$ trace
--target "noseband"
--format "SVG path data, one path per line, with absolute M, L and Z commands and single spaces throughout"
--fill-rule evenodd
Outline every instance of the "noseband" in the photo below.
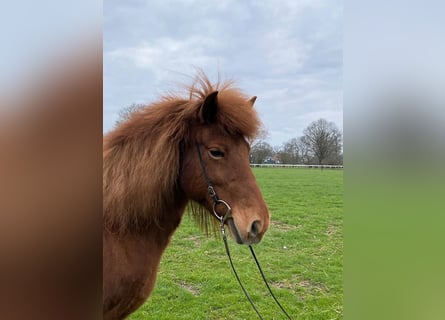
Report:
M 202 157 L 200 146 L 197 142 L 196 144 L 197 152 L 202 170 L 207 184 L 207 188 L 209 196 L 213 199 L 213 203 L 212 210 L 214 215 L 220 222 L 221 231 L 226 251 L 231 267 L 238 282 L 246 297 L 250 303 L 252 307 L 257 314 L 260 320 L 264 319 L 256 307 L 252 299 L 243 285 L 234 266 L 230 253 L 226 234 L 224 225 L 226 220 L 230 218 L 234 219 L 231 214 L 232 210 L 230 206 L 226 201 L 219 199 L 207 172 L 205 164 Z M 253 257 L 264 282 L 269 292 L 275 301 L 287 318 L 291 320 L 291 318 L 286 311 L 279 302 L 273 293 L 267 281 L 260 265 L 254 252 L 253 247 L 249 244 L 249 248 Z M 221 205 L 225 207 L 226 211 L 224 215 L 218 215 L 217 207 Z

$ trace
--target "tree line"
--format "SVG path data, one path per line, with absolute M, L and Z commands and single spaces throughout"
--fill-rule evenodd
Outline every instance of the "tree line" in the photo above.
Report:
M 293 138 L 279 146 L 272 147 L 266 140 L 267 136 L 267 130 L 263 129 L 259 137 L 252 144 L 251 149 L 250 162 L 258 164 L 261 163 L 301 164 L 315 164 L 320 165 L 324 164 L 339 165 L 343 164 L 342 139 L 342 133 L 334 123 L 321 118 L 311 123 L 308 127 L 304 129 L 302 136 L 297 138 Z
M 262 128 L 256 140 L 253 141 L 251 147 L 250 162 L 255 164 L 268 163 L 295 164 L 315 164 L 320 165 L 324 164 L 339 165 L 343 164 L 342 139 L 342 133 L 334 123 L 322 118 L 311 123 L 308 127 L 303 130 L 302 137 L 293 138 L 279 146 L 271 146 L 267 141 L 268 134 L 267 129 Z M 120 110 L 116 125 L 123 121 L 127 120 L 133 113 L 141 111 L 146 106 L 143 104 L 134 104 Z

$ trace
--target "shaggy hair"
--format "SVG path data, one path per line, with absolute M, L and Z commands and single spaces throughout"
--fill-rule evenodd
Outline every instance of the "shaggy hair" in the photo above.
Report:
M 215 124 L 230 134 L 252 139 L 256 136 L 260 123 L 255 111 L 248 102 L 248 97 L 230 82 L 212 84 L 201 71 L 188 89 L 186 96 L 171 94 L 163 96 L 159 101 L 151 104 L 132 115 L 104 137 L 103 152 L 103 171 L 104 227 L 117 233 L 137 229 L 142 229 L 149 223 L 155 222 L 164 211 L 176 207 L 171 202 L 177 190 L 181 164 L 181 149 L 195 146 L 190 130 L 200 124 L 199 111 L 205 98 L 214 91 L 218 91 L 218 110 Z M 194 206 L 194 215 L 199 224 L 207 231 L 209 223 L 208 214 Z

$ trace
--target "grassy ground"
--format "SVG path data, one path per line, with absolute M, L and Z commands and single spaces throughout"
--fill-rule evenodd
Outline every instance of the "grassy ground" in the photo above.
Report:
M 343 204 L 343 170 L 263 168 L 255 168 L 254 172 L 263 194 L 271 212 L 271 225 L 262 242 L 254 247 L 255 251 L 274 293 L 293 319 L 343 319 L 343 299 L 342 276 L 343 250 L 342 222 Z M 134 320 L 141 319 L 257 319 L 256 315 L 243 294 L 231 270 L 221 239 L 206 238 L 189 217 L 185 216 L 162 260 L 155 289 L 147 302 L 128 319 Z M 265 319 L 285 319 L 269 294 L 259 274 L 247 247 L 236 245 L 230 238 L 229 242 L 235 266 L 245 286 Z

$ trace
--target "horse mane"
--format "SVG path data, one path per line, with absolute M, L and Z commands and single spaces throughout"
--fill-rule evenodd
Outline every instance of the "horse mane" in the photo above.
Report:
M 134 113 L 125 121 L 120 123 L 110 132 L 104 136 L 103 151 L 103 167 L 104 225 L 107 229 L 124 233 L 130 230 L 142 230 L 152 223 L 157 223 L 163 212 L 174 208 L 175 195 L 179 189 L 178 182 L 181 163 L 181 149 L 194 146 L 192 129 L 200 124 L 199 111 L 205 97 L 214 91 L 218 91 L 218 111 L 215 124 L 230 134 L 242 136 L 251 141 L 257 134 L 260 122 L 254 109 L 247 103 L 248 98 L 244 93 L 234 86 L 232 81 L 212 84 L 203 72 L 199 72 L 191 86 L 186 87 L 186 95 L 174 94 L 167 94 L 159 100 Z M 190 211 L 197 222 L 207 233 L 215 219 L 210 219 L 210 214 L 198 205 L 192 205 Z

